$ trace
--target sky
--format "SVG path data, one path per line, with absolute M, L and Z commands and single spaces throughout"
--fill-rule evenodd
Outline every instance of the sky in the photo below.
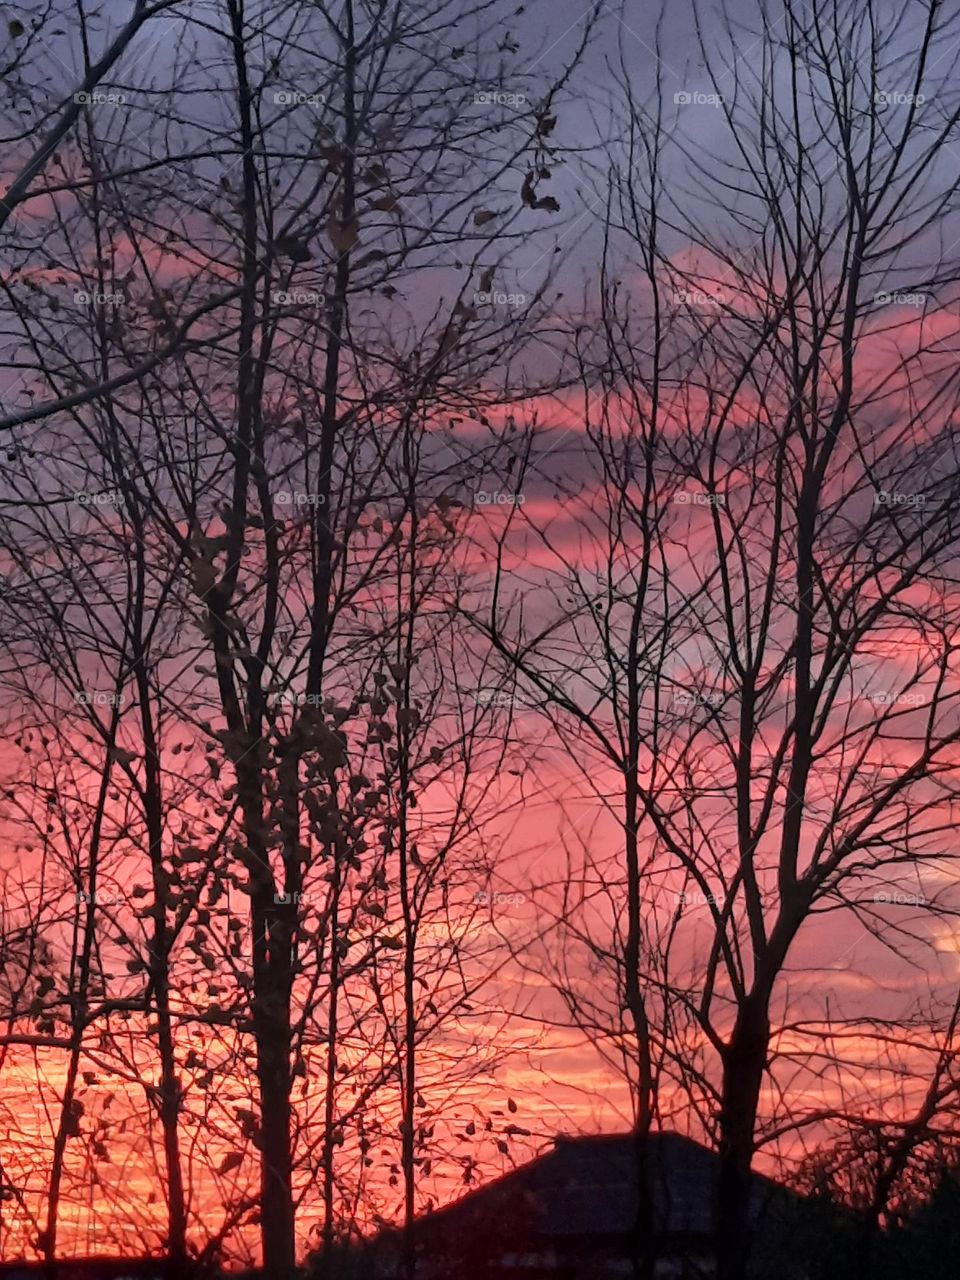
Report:
M 492 287 L 504 294 L 503 317 L 515 321 L 531 295 L 539 308 L 538 335 L 516 355 L 518 369 L 536 386 L 518 405 L 498 403 L 495 369 L 484 389 L 492 427 L 477 416 L 446 426 L 431 424 L 430 459 L 489 447 L 489 468 L 457 493 L 461 538 L 456 569 L 484 609 L 491 602 L 491 567 L 499 545 L 508 588 L 503 599 L 531 652 L 578 707 L 590 701 L 593 668 L 603 664 L 602 629 L 587 608 L 557 630 L 539 633 L 585 586 L 606 590 L 600 579 L 613 564 L 623 581 L 636 581 L 637 531 L 632 527 L 612 549 L 603 526 L 607 491 L 586 429 L 606 425 L 615 441 L 643 418 L 646 364 L 638 355 L 632 382 L 536 388 L 538 382 L 574 377 L 576 363 L 558 355 L 551 328 L 583 308 L 583 352 L 600 335 L 596 295 L 581 301 L 600 262 L 609 177 L 633 175 L 643 187 L 625 129 L 611 123 L 618 76 L 646 103 L 659 73 L 667 114 L 676 119 L 666 154 L 663 252 L 656 271 L 671 311 L 664 345 L 674 370 L 695 366 L 719 290 L 723 322 L 733 336 L 750 332 L 769 300 L 753 291 L 770 227 L 749 228 L 757 206 L 742 192 L 729 191 L 743 158 L 715 88 L 739 83 L 744 93 L 757 70 L 753 37 L 743 36 L 739 61 L 712 82 L 694 36 L 696 12 L 685 4 L 668 6 L 660 26 L 660 52 L 650 10 L 638 4 L 595 9 L 595 30 L 576 75 L 548 108 L 557 114 L 541 157 L 538 195 L 548 192 L 559 209 L 516 207 L 524 172 L 518 161 L 476 197 L 504 217 L 504 255 L 495 263 L 456 244 L 433 265 L 414 254 L 398 297 L 386 300 L 372 289 L 367 314 L 385 351 L 391 342 L 415 357 L 422 327 L 469 284 L 494 271 Z M 620 923 L 624 895 L 618 877 L 620 780 L 573 716 L 543 717 L 528 686 L 505 709 L 512 713 L 510 760 L 482 756 L 475 780 L 487 817 L 484 850 L 496 854 L 495 872 L 488 880 L 472 862 L 478 850 L 467 842 L 453 896 L 462 902 L 454 933 L 468 943 L 478 972 L 497 947 L 509 958 L 485 977 L 473 1004 L 441 1028 L 425 1060 L 425 1086 L 447 1151 L 459 1153 L 424 1181 L 424 1193 L 443 1200 L 461 1191 L 466 1124 L 481 1124 L 478 1163 L 486 1177 L 533 1153 L 558 1132 L 622 1130 L 631 1123 L 615 1034 L 600 1045 L 569 1016 L 571 1002 L 600 1024 L 618 1026 L 616 967 L 573 927 L 550 928 L 572 886 L 578 920 L 605 940 Z M 909 1109 L 924 1081 L 934 1037 L 923 1024 L 928 1008 L 949 998 L 960 970 L 960 935 L 949 913 L 930 914 L 931 903 L 950 899 L 954 877 L 952 834 L 936 832 L 942 858 L 918 875 L 897 867 L 886 879 L 866 869 L 854 882 L 860 914 L 826 900 L 792 949 L 775 998 L 775 1019 L 788 1024 L 774 1042 L 777 1057 L 762 1103 L 770 1129 L 789 1108 L 811 1112 L 852 1103 L 893 1116 Z M 83 1082 L 86 1121 L 112 1157 L 96 1168 L 71 1151 L 69 1203 L 64 1212 L 63 1248 L 110 1250 L 134 1247 L 143 1228 L 138 1220 L 145 1208 L 159 1232 L 163 1200 L 149 1200 L 158 1177 L 156 1131 L 148 1142 L 142 1088 L 135 1077 L 154 1066 L 137 1016 L 122 1029 L 121 1044 L 91 1050 L 91 1082 Z M 237 178 L 238 157 L 204 155 L 188 170 L 162 166 L 152 181 L 157 207 L 139 211 L 139 234 L 121 226 L 102 255 L 141 310 L 122 313 L 133 331 L 144 322 L 148 287 L 198 297 L 209 280 L 201 275 L 215 219 L 227 217 Z M 62 898 L 43 904 L 53 950 L 66 955 L 76 899 L 70 871 L 77 871 L 89 835 L 89 811 L 99 782 L 96 752 L 73 769 L 80 814 L 60 812 L 63 832 L 43 831 L 32 847 L 16 833 L 25 799 L 45 792 L 42 737 L 13 739 L 13 725 L 44 682 L 32 671 L 12 672 L 10 643 L 1 670 L 12 737 L 0 755 L 0 768 L 13 789 L 4 811 L 0 866 L 15 885 L 40 875 Z M 77 501 L 89 439 L 75 435 L 75 419 L 16 430 L 17 444 L 31 442 L 42 462 L 11 460 L 0 480 L 1 559 L 9 572 L 48 526 L 37 524 L 52 494 L 61 503 L 63 544 L 37 551 L 37 562 L 70 561 L 69 531 L 94 529 L 92 545 L 121 571 L 120 520 L 110 502 Z M 688 382 L 666 398 L 663 433 L 682 464 L 664 528 L 664 563 L 673 576 L 667 592 L 695 595 L 718 571 L 722 545 L 760 582 L 769 555 L 770 525 L 760 515 L 739 528 L 740 548 L 719 538 L 697 450 L 708 454 L 718 408 Z M 881 302 L 860 328 L 858 359 L 865 374 L 857 409 L 908 464 L 923 456 L 924 432 L 942 429 L 950 407 L 919 410 L 897 378 L 898 360 L 931 343 L 926 369 L 955 361 L 956 325 L 951 281 L 942 282 L 933 303 Z M 885 768 L 904 760 L 922 732 L 923 710 L 909 700 L 915 664 L 937 651 L 913 613 L 932 606 L 922 583 L 904 595 L 903 613 L 857 672 L 836 719 L 836 733 L 813 773 L 816 802 L 835 800 L 836 779 L 849 767 L 848 740 L 879 715 L 901 716 L 906 746 L 894 734 L 880 738 L 863 767 Z M 135 40 L 116 79 L 132 109 L 115 116 L 117 155 L 142 158 L 162 135 L 147 128 L 152 90 L 168 83 L 186 48 L 181 13 L 189 13 L 195 47 L 177 85 L 178 118 L 167 141 L 172 149 L 193 129 L 215 136 L 225 102 L 205 84 L 221 42 L 202 22 L 212 5 L 184 5 L 158 18 Z M 224 1188 L 255 1187 L 256 1167 L 249 1145 L 243 1163 L 222 1173 L 254 1084 L 234 1039 L 191 1023 L 187 1039 L 200 1058 L 217 1057 L 216 1087 L 201 1066 L 193 1070 L 189 1118 L 183 1123 L 196 1159 L 195 1224 L 214 1223 Z M 661 743 L 678 770 L 698 764 L 723 774 L 727 709 L 710 714 L 730 669 L 717 668 L 725 638 L 703 641 L 708 608 L 683 614 L 685 631 L 663 684 L 674 716 Z M 27 1189 L 31 1207 L 40 1206 L 63 1054 L 9 1049 L 0 1059 L 0 1145 L 5 1179 Z M 97 263 L 82 224 L 54 225 L 61 209 L 52 195 L 29 203 L 2 254 L 5 286 L 29 282 L 63 306 Z M 513 69 L 496 76 L 491 60 L 492 93 L 527 94 L 546 68 L 557 72 L 573 55 L 591 18 L 579 3 L 532 3 L 503 23 L 504 63 Z M 648 836 L 650 947 L 671 930 L 674 977 L 696 988 L 713 935 L 709 930 L 712 904 Z M 23 353 L 42 362 L 62 339 L 72 359 L 71 323 L 34 315 L 25 303 L 3 334 L 7 409 L 22 410 L 64 388 L 32 385 L 17 363 Z M 829 489 L 834 531 L 877 515 L 873 486 L 883 470 L 847 443 Z M 193 666 L 195 637 L 188 608 L 162 628 L 161 684 L 201 699 L 213 689 L 209 667 Z M 144 449 L 162 450 L 153 434 L 150 411 L 174 405 L 177 439 L 191 439 L 189 388 L 155 383 L 116 398 Z M 183 811 L 195 819 L 205 796 L 217 793 L 203 769 L 203 751 L 171 740 L 164 763 Z M 107 808 L 116 858 L 110 869 L 120 897 L 142 882 L 142 848 L 124 827 L 136 803 L 111 795 Z M 759 489 L 768 492 L 775 478 L 761 463 L 751 468 L 731 445 L 720 452 L 723 517 L 734 517 Z M 53 103 L 81 65 L 74 26 L 50 35 L 32 94 L 46 83 Z M 729 796 L 702 795 L 686 812 L 707 859 L 731 845 Z M 455 197 L 443 186 L 452 173 L 460 181 L 474 161 L 464 143 L 462 169 L 409 176 L 411 228 L 426 207 L 454 218 Z M 748 386 L 734 396 L 732 419 L 750 444 L 783 407 L 774 388 Z M 662 1106 L 669 1125 L 713 1137 L 716 1118 L 704 1088 L 695 1107 L 682 1106 L 676 1079 L 665 1069 Z M 613 274 L 631 298 L 627 318 L 641 333 L 652 302 L 639 244 L 623 254 Z M 116 614 L 96 614 L 100 655 L 90 653 L 68 674 L 96 691 L 122 630 Z M 218 977 L 201 971 L 199 945 L 184 939 L 179 959 L 193 984 L 180 1012 L 185 1018 L 219 999 Z M 357 995 L 350 1053 L 361 1077 L 373 1038 L 390 1034 L 384 1009 L 372 1014 L 369 992 Z M 878 273 L 868 288 L 916 286 L 936 236 L 917 233 L 893 281 Z M 760 1153 L 763 1168 L 776 1169 L 820 1140 L 822 1129 L 789 1133 Z M 131 937 L 111 935 L 100 958 L 122 990 L 136 991 L 138 971 L 122 972 L 131 954 Z M 370 1204 L 386 1218 L 396 1211 L 399 1193 L 390 1183 L 390 1155 L 371 1174 Z M 280 417 L 302 364 L 317 355 L 291 338 L 277 376 L 287 381 L 276 400 Z M 850 1020 L 842 1050 L 847 1070 L 823 1065 L 823 1022 Z M 504 420 L 514 414 L 520 423 L 517 439 L 533 441 L 535 466 L 521 479 L 516 448 L 502 449 Z M 933 190 L 949 180 L 954 143 L 947 141 L 932 171 L 893 188 Z M 473 108 L 529 121 L 526 101 L 470 104 L 457 125 L 469 141 Z M 383 1152 L 395 1151 L 396 1096 L 389 1094 L 376 1119 Z M 710 56 L 723 57 L 720 19 L 701 6 L 698 20 Z M 911 1037 L 877 1054 L 877 1024 L 911 1024 Z M 310 1071 L 297 1098 L 314 1134 L 320 1096 Z M 180 214 L 165 247 L 141 233 L 155 215 Z M 395 104 L 397 117 L 415 132 L 420 91 L 427 97 L 436 80 Z M 7 1249 L 22 1249 L 31 1228 L 1 1203 L 6 1216 Z M 277 201 L 279 225 L 310 179 L 308 165 Z M 787 671 L 772 694 L 771 735 L 792 695 Z M 434 840 L 450 792 L 425 787 Z M 758 6 L 742 0 L 728 14 L 735 28 L 756 23 Z M 922 487 L 945 493 L 952 482 L 949 468 L 931 466 Z M 893 37 L 888 59 L 897 66 L 897 54 L 913 47 L 910 21 Z M 301 287 L 323 292 L 326 266 L 304 266 Z M 284 605 L 296 625 L 301 582 L 291 573 Z M 214 930 L 215 962 L 230 973 L 229 939 Z M 954 214 L 949 209 L 936 233 L 950 254 Z M 824 558 L 840 587 L 859 570 Z M 187 520 L 174 485 L 166 491 L 175 525 Z M 59 681 L 65 716 L 78 704 L 67 677 Z M 465 45 L 487 20 L 483 10 L 463 24 Z M 895 919 L 902 930 L 892 947 L 877 926 Z M 359 1164 L 359 1132 L 346 1143 L 353 1177 Z M 254 1247 L 255 1223 L 237 1232 L 238 1249 Z M 390 240 L 362 228 L 362 250 Z M 475 653 L 456 664 L 465 691 Z M 99 12 L 117 22 L 128 6 L 112 3 Z M 222 258 L 208 270 L 218 280 L 234 271 Z M 704 251 L 705 228 L 728 257 Z M 308 1205 L 303 1232 L 316 1228 L 317 1204 Z M 304 114 L 284 138 L 309 135 Z M 214 437 L 210 475 L 225 464 Z M 201 408 L 230 412 L 216 392 Z M 934 71 L 950 66 L 950 49 L 938 50 Z M 810 830 L 819 833 L 829 808 L 813 813 Z M 943 617 L 952 619 L 955 592 L 945 591 Z M 405 154 L 404 139 L 387 139 L 392 156 Z M 376 436 L 364 437 L 364 459 L 375 456 Z M 104 723 L 112 704 L 88 707 Z M 951 109 L 948 89 L 930 108 Z M 68 732 L 59 745 L 87 750 Z M 937 566 L 937 589 L 952 567 Z M 889 402 L 877 390 L 890 378 Z

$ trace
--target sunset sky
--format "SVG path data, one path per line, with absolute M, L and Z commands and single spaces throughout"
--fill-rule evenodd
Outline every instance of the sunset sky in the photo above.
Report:
M 671 1130 L 802 1189 L 865 1135 L 921 1129 L 878 1217 L 957 1130 L 960 458 L 957 6 L 815 5 L 666 5 L 659 19 L 638 4 L 285 4 L 168 0 L 147 17 L 117 0 L 6 18 L 0 442 L 0 1258 L 206 1250 L 229 1266 L 289 1258 L 427 1211 L 546 1149 L 557 1134 Z

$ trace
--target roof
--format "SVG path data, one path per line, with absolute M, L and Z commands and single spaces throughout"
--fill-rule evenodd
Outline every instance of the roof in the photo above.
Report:
M 634 1138 L 628 1134 L 559 1138 L 548 1152 L 419 1220 L 418 1234 L 425 1244 L 435 1233 L 465 1235 L 491 1221 L 510 1225 L 527 1236 L 555 1239 L 628 1235 L 635 1227 L 638 1183 Z M 658 1233 L 707 1236 L 712 1233 L 718 1160 L 714 1152 L 677 1133 L 651 1134 L 648 1147 L 649 1175 L 654 1211 L 654 1226 Z M 756 1220 L 773 1200 L 795 1200 L 799 1198 L 767 1178 L 754 1174 L 751 1213 Z

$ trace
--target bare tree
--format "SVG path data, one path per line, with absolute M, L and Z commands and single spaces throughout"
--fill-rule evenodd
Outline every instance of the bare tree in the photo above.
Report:
M 750 1244 L 751 1163 L 766 1122 L 764 1095 L 800 1088 L 805 1073 L 778 1047 L 795 997 L 786 978 L 792 951 L 824 911 L 846 912 L 854 929 L 876 921 L 879 887 L 917 877 L 920 903 L 929 913 L 947 908 L 939 881 L 955 816 L 956 686 L 956 376 L 947 356 L 958 264 L 950 251 L 956 179 L 942 150 L 957 119 L 957 97 L 948 73 L 954 18 L 930 4 L 920 48 L 905 57 L 880 7 L 785 6 L 762 13 L 749 36 L 729 21 L 721 50 L 702 37 L 705 90 L 679 92 L 671 113 L 662 78 L 642 97 L 622 65 L 627 118 L 615 144 L 605 239 L 611 267 L 592 314 L 601 341 L 583 354 L 583 325 L 571 337 L 569 361 L 582 372 L 586 429 L 560 463 L 554 440 L 529 465 L 544 491 L 565 490 L 565 502 L 547 528 L 518 515 L 500 542 L 501 577 L 492 607 L 475 619 L 507 663 L 549 699 L 557 744 L 571 756 L 589 747 L 584 769 L 622 824 L 623 931 L 613 922 L 609 949 L 624 986 L 657 1006 L 662 1042 L 721 1157 L 716 1242 L 724 1280 L 745 1274 Z M 510 560 L 523 532 L 549 547 L 544 619 L 522 602 Z M 644 950 L 636 949 L 637 849 L 641 850 Z M 683 123 L 700 112 L 719 135 L 703 146 Z M 594 574 L 565 550 L 596 547 Z M 883 939 L 899 944 L 881 909 Z M 808 1046 L 810 1076 L 822 1041 Z
M 30 592 L 46 540 L 62 539 L 67 583 L 44 597 L 51 640 L 32 627 L 25 596 L 14 603 L 27 640 L 13 666 L 78 673 L 81 646 L 110 652 L 116 688 L 131 693 L 98 762 L 104 820 L 132 800 L 138 819 L 119 826 L 113 857 L 139 836 L 150 870 L 135 928 L 124 918 L 115 936 L 159 1050 L 160 1078 L 151 1095 L 162 1119 L 170 1251 L 183 1256 L 188 1212 L 177 1141 L 196 1125 L 209 1126 L 224 1221 L 199 1247 L 211 1257 L 252 1221 L 246 1157 L 258 1163 L 261 1259 L 274 1277 L 294 1270 L 297 1181 L 319 1148 L 326 1240 L 336 1228 L 337 1168 L 345 1118 L 365 1115 L 342 1102 L 343 1049 L 363 1022 L 363 991 L 388 1014 L 403 1008 L 404 1036 L 394 1045 L 385 1033 L 361 1099 L 400 1082 L 406 1219 L 411 1222 L 426 1137 L 414 1129 L 419 1048 L 480 981 L 456 953 L 454 920 L 426 978 L 421 923 L 453 909 L 444 867 L 481 824 L 478 798 L 465 783 L 483 715 L 463 691 L 438 713 L 459 746 L 448 756 L 414 719 L 417 698 L 434 701 L 457 645 L 439 640 L 456 615 L 431 619 L 432 687 L 419 693 L 404 654 L 419 643 L 433 555 L 456 540 L 447 495 L 503 447 L 490 413 L 544 303 L 505 317 L 485 297 L 500 263 L 559 211 L 542 172 L 556 81 L 522 113 L 491 114 L 477 91 L 511 76 L 516 47 L 487 48 L 492 7 L 305 5 L 283 12 L 230 1 L 185 27 L 159 90 L 162 113 L 131 90 L 124 112 L 71 115 L 39 186 L 36 165 L 21 186 L 49 200 L 42 267 L 33 231 L 10 238 L 4 296 L 12 320 L 9 345 L 26 384 L 7 461 L 14 476 L 2 546 Z M 448 791 L 447 825 L 428 868 L 416 866 L 414 791 L 420 785 Z M 54 516 L 69 494 L 69 467 L 88 468 L 108 518 L 62 529 Z M 294 1090 L 322 1066 L 321 1140 L 301 1131 Z M 82 987 L 90 986 L 102 914 L 90 898 L 80 955 Z M 389 931 L 381 896 L 384 859 L 398 869 L 401 940 Z M 179 112 L 196 65 L 207 75 L 200 118 Z M 406 665 L 389 704 L 373 682 L 386 660 Z M 82 996 L 71 1042 L 75 1076 L 90 1013 Z M 240 1092 L 211 1098 L 214 1059 Z M 445 284 L 427 306 L 414 293 L 442 271 Z M 85 885 L 94 880 L 100 836 L 86 850 Z M 394 583 L 395 615 L 382 616 L 383 583 Z M 378 752 L 383 778 L 358 786 Z M 143 156 L 144 138 L 156 143 L 163 165 Z M 251 1082 L 250 1041 L 257 1108 L 243 1105 Z M 360 958 L 348 954 L 358 928 L 365 929 Z M 81 746 L 65 725 L 62 749 Z

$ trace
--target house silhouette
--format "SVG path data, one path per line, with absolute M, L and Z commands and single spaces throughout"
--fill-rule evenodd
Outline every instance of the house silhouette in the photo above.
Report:
M 631 1134 L 556 1138 L 552 1150 L 418 1220 L 414 1230 L 418 1280 L 624 1280 L 634 1275 L 633 1260 L 638 1250 L 639 1184 L 636 1144 Z M 646 1179 L 652 1208 L 650 1227 L 657 1279 L 707 1277 L 714 1273 L 715 1202 L 718 1161 L 715 1152 L 678 1133 L 655 1133 L 648 1138 Z M 755 1241 L 755 1271 L 766 1280 L 812 1280 L 820 1275 L 820 1255 L 828 1255 L 831 1226 L 822 1207 L 758 1173 L 753 1178 L 750 1212 Z M 378 1236 L 363 1263 L 341 1274 L 352 1280 L 396 1280 L 402 1242 L 399 1231 L 389 1230 Z

